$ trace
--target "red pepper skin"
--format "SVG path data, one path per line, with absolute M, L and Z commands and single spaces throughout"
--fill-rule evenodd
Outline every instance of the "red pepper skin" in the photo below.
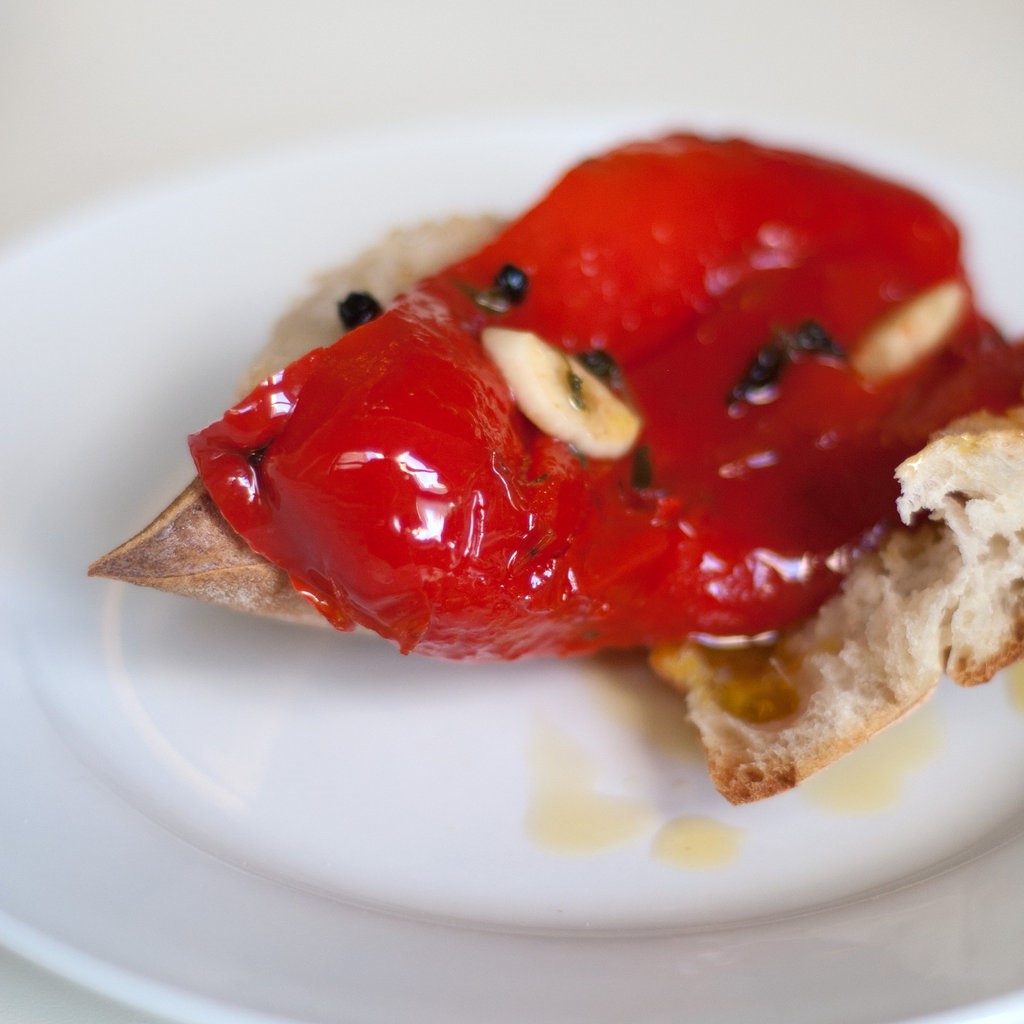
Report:
M 784 370 L 774 402 L 730 406 L 727 396 L 772 332 L 814 319 L 846 350 L 892 305 L 939 281 L 964 278 L 957 229 L 930 201 L 907 189 L 830 162 L 748 144 L 678 135 L 619 149 L 575 167 L 542 201 L 480 252 L 414 287 L 376 319 L 285 368 L 189 442 L 200 476 L 222 513 L 254 549 L 288 571 L 295 585 L 338 629 L 367 625 L 406 651 L 453 658 L 503 659 L 667 642 L 692 634 L 750 635 L 783 628 L 811 614 L 838 586 L 852 559 L 873 545 L 894 518 L 895 466 L 951 418 L 979 407 L 1002 409 L 1020 397 L 1024 351 L 1006 344 L 973 308 L 944 350 L 895 379 L 872 386 L 837 359 L 800 358 Z M 601 347 L 614 358 L 645 425 L 639 444 L 649 453 L 650 481 L 636 479 L 634 459 L 587 460 L 526 422 L 478 339 L 490 323 L 530 330 L 573 353 Z M 503 314 L 489 311 L 473 299 L 510 262 L 530 276 L 526 299 Z

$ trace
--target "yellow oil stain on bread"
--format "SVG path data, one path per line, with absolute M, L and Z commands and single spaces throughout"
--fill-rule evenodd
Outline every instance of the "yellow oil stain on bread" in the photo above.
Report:
M 742 844 L 743 830 L 703 816 L 684 816 L 672 820 L 663 825 L 654 837 L 651 850 L 653 858 L 662 863 L 681 868 L 703 870 L 725 867 L 734 862 L 739 856 Z
M 926 706 L 917 710 L 841 760 L 829 766 L 803 784 L 799 790 L 812 805 L 829 813 L 845 815 L 863 815 L 887 810 L 899 803 L 909 778 L 937 757 L 943 748 L 943 734 L 941 721 L 934 707 Z
M 562 854 L 588 854 L 600 852 L 630 843 L 651 827 L 654 815 L 650 807 L 641 801 L 605 793 L 599 789 L 600 773 L 598 761 L 570 735 L 547 722 L 539 721 L 535 725 L 531 739 L 530 756 L 531 789 L 526 816 L 526 834 L 530 841 L 541 849 Z

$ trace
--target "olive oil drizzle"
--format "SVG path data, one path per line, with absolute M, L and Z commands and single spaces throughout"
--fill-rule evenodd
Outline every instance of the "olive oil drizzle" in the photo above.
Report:
M 1006 684 L 1011 705 L 1019 712 L 1024 713 L 1024 661 L 1019 661 L 1007 669 L 1005 675 Z

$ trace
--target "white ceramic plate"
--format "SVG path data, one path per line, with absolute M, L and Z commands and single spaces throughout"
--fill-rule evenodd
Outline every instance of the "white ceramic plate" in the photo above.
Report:
M 629 121 L 446 126 L 324 145 L 235 166 L 126 198 L 32 240 L 0 260 L 0 317 L 5 357 L 0 754 L 0 940 L 59 973 L 140 1007 L 192 1021 L 624 1021 L 890 1021 L 932 1014 L 958 1021 L 1024 1012 L 1024 685 L 1010 676 L 970 693 L 946 685 L 932 705 L 805 788 L 762 805 L 731 809 L 711 789 L 678 706 L 636 664 L 620 659 L 485 668 L 404 659 L 370 638 L 334 636 L 248 619 L 162 595 L 84 578 L 86 563 L 140 526 L 190 477 L 184 436 L 217 415 L 273 319 L 317 269 L 345 259 L 394 224 L 457 211 L 515 211 L 572 158 L 651 126 Z M 1024 329 L 1024 194 L 873 150 L 776 130 L 767 137 L 833 151 L 922 183 L 951 206 L 968 229 L 969 254 L 987 307 L 1012 331 Z

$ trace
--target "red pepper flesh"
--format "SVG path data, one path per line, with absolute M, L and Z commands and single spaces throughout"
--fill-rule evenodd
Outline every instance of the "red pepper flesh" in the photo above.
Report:
M 935 204 L 906 188 L 825 160 L 741 142 L 675 135 L 618 149 L 573 168 L 544 199 L 481 251 L 417 285 L 373 320 L 273 375 L 190 443 L 200 477 L 225 517 L 255 550 L 288 572 L 295 586 L 340 630 L 365 625 L 409 651 L 444 657 L 489 659 L 573 653 L 678 640 L 690 634 L 749 635 L 778 630 L 808 616 L 837 589 L 851 562 L 894 524 L 894 467 L 953 417 L 978 408 L 1002 409 L 1020 398 L 1024 359 L 972 308 L 944 349 L 891 380 L 870 384 L 839 359 L 798 358 L 783 371 L 773 402 L 730 404 L 726 399 L 754 357 L 778 332 L 813 320 L 847 351 L 890 307 L 940 281 L 965 280 L 957 229 Z M 643 422 L 641 474 L 634 454 L 615 461 L 587 459 L 526 421 L 479 340 L 488 324 L 531 330 L 568 353 L 602 349 L 613 357 Z M 474 301 L 507 263 L 522 269 L 530 281 L 525 299 L 502 313 Z

